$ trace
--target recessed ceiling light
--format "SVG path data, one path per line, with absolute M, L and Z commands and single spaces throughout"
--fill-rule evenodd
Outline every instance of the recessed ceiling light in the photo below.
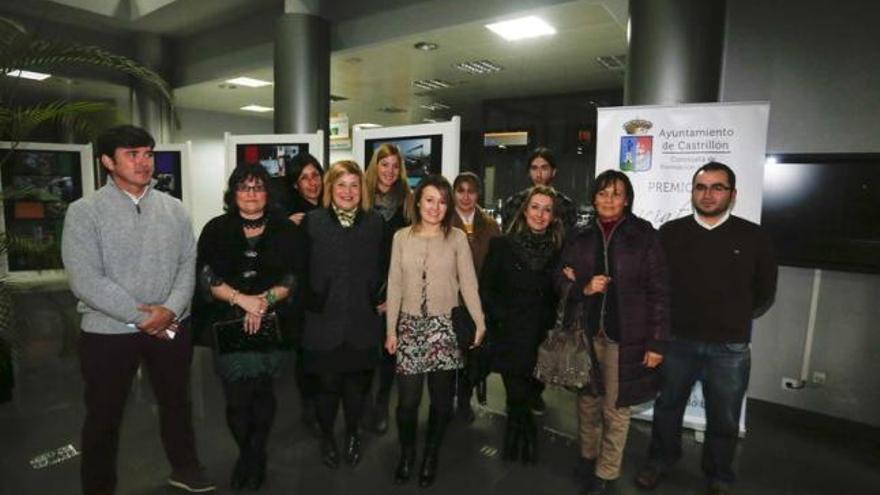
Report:
M 413 45 L 414 48 L 423 51 L 432 51 L 438 49 L 440 46 L 432 42 L 420 41 Z
M 413 81 L 412 85 L 421 89 L 426 90 L 432 90 L 448 88 L 452 86 L 452 83 L 437 79 L 425 79 Z
M 246 111 L 256 112 L 261 113 L 270 112 L 275 109 L 272 107 L 268 107 L 254 104 L 250 104 L 242 107 L 239 109 Z
M 428 103 L 420 105 L 421 108 L 432 111 L 445 110 L 449 109 L 450 106 L 440 102 L 431 102 L 433 103 Z
M 627 57 L 624 53 L 623 55 L 616 55 L 602 56 L 596 57 L 596 62 L 604 68 L 608 70 L 615 70 L 613 71 L 624 70 L 626 67 L 626 61 Z
M 13 70 L 6 73 L 7 76 L 27 79 L 39 81 L 42 81 L 51 77 L 51 74 L 30 71 L 24 70 Z
M 401 108 L 392 106 L 388 106 L 377 109 L 377 111 L 385 113 L 390 113 L 394 114 L 399 113 L 405 113 L 406 109 Z
M 242 86 L 253 88 L 258 88 L 274 84 L 272 82 L 248 77 L 239 77 L 237 78 L 231 79 L 224 81 L 227 83 Z
M 357 127 L 363 129 L 376 128 L 383 127 L 379 124 L 371 123 L 359 123 L 361 124 L 357 124 L 353 127 Z
M 454 67 L 467 73 L 478 75 L 494 73 L 503 70 L 503 67 L 489 60 L 478 60 L 474 61 L 471 61 L 455 64 Z
M 517 40 L 535 37 L 555 34 L 556 30 L 545 21 L 535 16 L 525 17 L 486 25 L 487 28 L 509 41 Z

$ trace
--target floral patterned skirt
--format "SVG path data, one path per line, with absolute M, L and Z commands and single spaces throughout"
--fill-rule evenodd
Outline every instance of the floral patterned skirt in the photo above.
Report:
M 407 375 L 435 371 L 459 369 L 463 367 L 463 361 L 461 353 L 458 347 L 450 315 L 422 316 L 417 316 L 401 312 L 398 327 L 398 348 L 396 354 L 396 373 Z

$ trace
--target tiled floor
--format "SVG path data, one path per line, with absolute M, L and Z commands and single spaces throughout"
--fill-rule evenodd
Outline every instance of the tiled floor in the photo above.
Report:
M 739 457 L 740 480 L 736 494 L 880 494 L 880 451 L 875 430 L 865 430 L 872 435 L 834 432 L 772 406 L 753 403 L 749 406 L 748 432 Z M 29 464 L 36 455 L 70 444 L 78 448 L 83 409 L 77 359 L 68 352 L 58 358 L 59 346 L 50 342 L 27 350 L 20 366 L 15 402 L 0 405 L 0 494 L 78 494 L 78 456 L 37 470 Z M 576 494 L 580 488 L 571 473 L 578 450 L 571 437 L 575 430 L 573 397 L 565 391 L 549 390 L 544 394 L 549 406 L 540 440 L 540 463 L 533 467 L 504 463 L 497 457 L 503 428 L 503 389 L 495 376 L 490 382 L 488 407 L 477 409 L 478 417 L 470 427 L 456 421 L 451 427 L 441 454 L 438 482 L 428 492 L 438 494 Z M 270 444 L 268 478 L 262 494 L 390 494 L 423 493 L 415 484 L 397 488 L 390 478 L 398 455 L 394 427 L 385 436 L 363 435 L 363 462 L 355 469 L 328 470 L 317 461 L 318 442 L 300 425 L 296 392 L 289 373 L 278 380 L 279 409 Z M 148 384 L 139 381 L 132 392 L 122 434 L 119 462 L 119 494 L 162 494 L 175 492 L 163 484 L 169 470 L 159 441 L 156 414 Z M 211 369 L 209 352 L 199 351 L 193 371 L 197 432 L 201 458 L 223 493 L 228 491 L 228 475 L 237 453 L 224 424 L 222 393 Z M 661 495 L 704 493 L 699 467 L 699 445 L 688 437 L 684 461 L 655 493 Z M 625 494 L 641 493 L 630 481 L 646 450 L 650 427 L 644 422 L 633 423 L 624 462 L 624 474 L 612 493 Z

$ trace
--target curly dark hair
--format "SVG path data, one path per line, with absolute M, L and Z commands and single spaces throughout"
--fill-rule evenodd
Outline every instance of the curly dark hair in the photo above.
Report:
M 270 176 L 263 166 L 258 164 L 239 164 L 233 171 L 229 177 L 223 199 L 225 212 L 237 214 L 239 210 L 236 201 L 236 191 L 238 186 L 252 179 L 256 182 L 261 183 L 266 189 L 267 199 L 266 208 L 268 211 L 270 205 L 274 204 L 273 199 L 274 195 L 270 186 Z

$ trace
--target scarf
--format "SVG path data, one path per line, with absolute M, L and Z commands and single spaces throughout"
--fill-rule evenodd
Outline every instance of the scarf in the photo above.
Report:
M 557 250 L 550 232 L 546 231 L 540 234 L 536 234 L 530 231 L 515 233 L 512 238 L 515 254 L 532 270 L 542 270 L 550 260 L 556 253 Z
M 351 227 L 354 223 L 354 221 L 358 211 L 358 208 L 356 207 L 349 210 L 345 210 L 338 208 L 335 204 L 331 204 L 333 212 L 336 216 L 342 227 L 347 228 Z
M 386 222 L 390 221 L 402 204 L 403 200 L 402 188 L 396 184 L 386 193 L 381 193 L 377 188 L 374 198 L 374 204 L 372 208 L 381 215 Z

